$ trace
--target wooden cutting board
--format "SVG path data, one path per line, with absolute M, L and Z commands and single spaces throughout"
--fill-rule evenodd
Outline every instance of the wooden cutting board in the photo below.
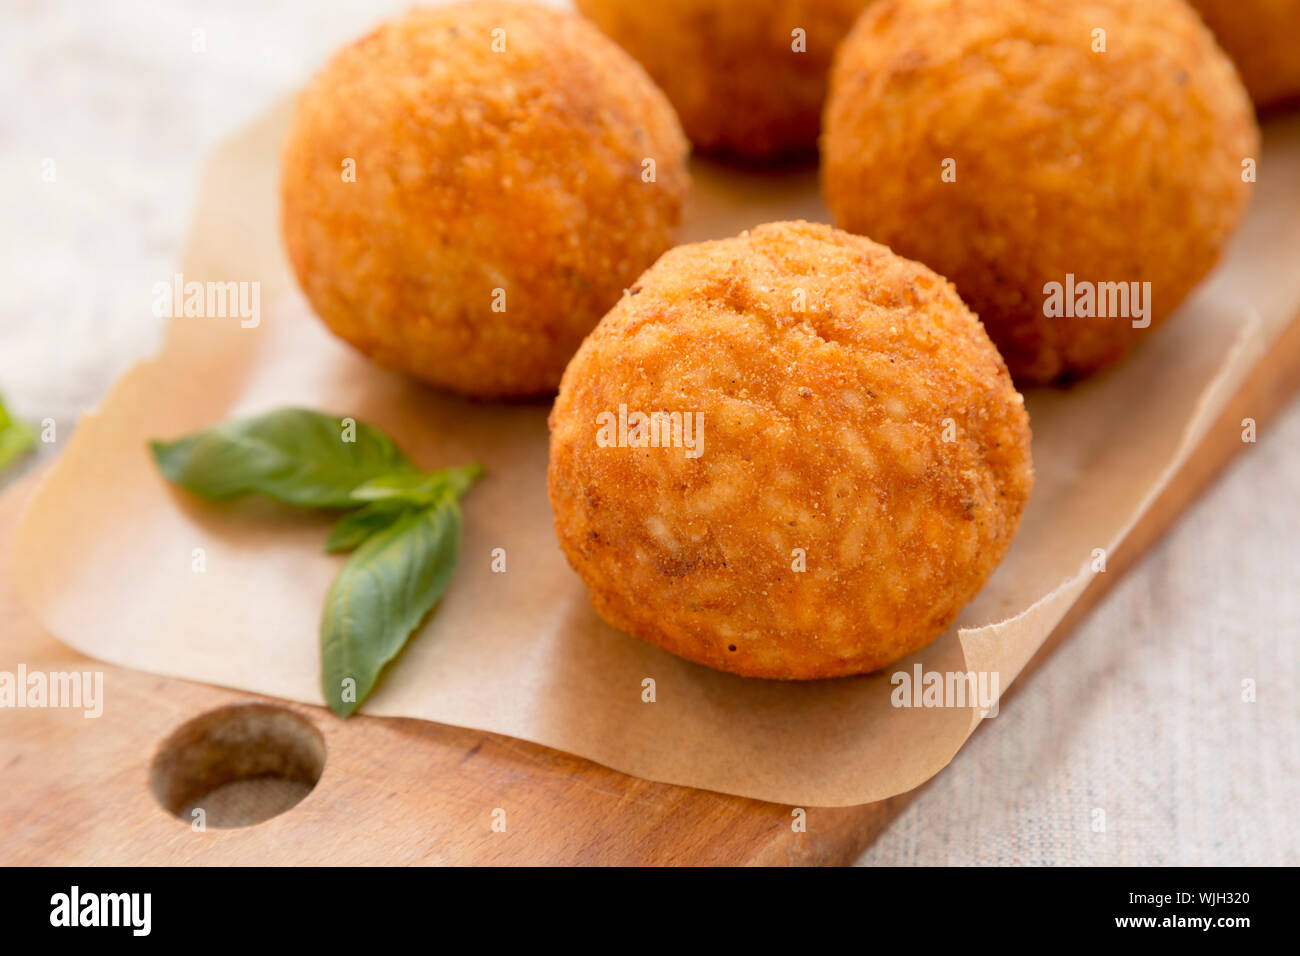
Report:
M 98 719 L 70 709 L 0 709 L 0 864 L 785 864 L 850 863 L 900 813 L 917 791 L 872 804 L 847 808 L 805 808 L 805 830 L 795 829 L 795 808 L 632 778 L 582 759 L 511 738 L 408 719 L 356 717 L 344 723 L 320 709 L 103 665 L 63 646 L 40 629 L 17 599 L 11 583 L 13 527 L 39 476 L 32 476 L 0 497 L 0 672 L 102 671 L 105 705 Z M 1014 685 L 1001 706 L 1013 706 L 1017 692 L 1032 692 L 1032 672 L 1229 461 L 1253 447 L 1241 441 L 1241 419 L 1254 418 L 1261 433 L 1300 385 L 1300 324 L 1298 319 L 1275 345 L 1184 467 Z M 292 802 L 319 773 L 315 786 L 291 809 L 255 825 L 220 830 L 216 824 L 265 814 L 276 801 Z M 261 773 L 260 783 L 236 784 L 203 797 L 213 784 Z M 204 806 L 206 829 L 196 829 L 191 804 Z

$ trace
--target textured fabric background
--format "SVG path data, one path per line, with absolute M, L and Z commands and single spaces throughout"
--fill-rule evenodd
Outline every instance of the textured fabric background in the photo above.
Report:
M 1177 864 L 1300 863 L 1300 830 L 1294 812 L 1300 784 L 1300 417 L 1299 404 L 1261 435 L 1229 473 L 1115 591 L 862 858 L 864 864 Z M 162 326 L 150 313 L 150 286 L 171 276 L 186 234 L 200 162 L 212 145 L 304 80 L 334 48 L 408 3 L 404 0 L 290 0 L 272 5 L 260 0 L 85 3 L 68 0 L 8 0 L 0 16 L 0 254 L 0 390 L 21 417 L 57 420 L 61 437 L 131 361 L 155 348 Z M 1242 702 L 1242 681 L 1256 681 L 1256 702 Z M 55 182 L 43 182 L 48 159 L 54 162 Z
M 1300 406 L 1295 403 L 1113 591 L 1082 625 L 862 857 L 863 864 L 934 864 L 1297 865 L 1300 861 L 1300 832 L 1294 811 L 1300 778 Z M 1255 681 L 1255 703 L 1242 701 L 1245 680 Z M 1093 831 L 1094 810 L 1104 810 L 1104 832 Z

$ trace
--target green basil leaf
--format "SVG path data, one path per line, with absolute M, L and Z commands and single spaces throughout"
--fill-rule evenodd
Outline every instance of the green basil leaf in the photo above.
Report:
M 484 468 L 480 463 L 475 462 L 465 466 L 442 469 L 436 473 L 444 477 L 448 491 L 457 498 L 462 497 L 473 483 L 484 474 Z
M 351 715 L 371 691 L 382 669 L 397 655 L 419 623 L 445 592 L 456 560 L 460 530 L 460 510 L 452 498 L 444 498 L 433 507 L 407 512 L 390 526 L 372 535 L 353 553 L 328 591 L 321 620 L 321 687 L 327 704 L 340 717 Z
M 394 472 L 414 472 L 414 466 L 385 434 L 359 420 L 345 430 L 341 419 L 307 410 L 290 408 L 238 421 L 226 422 L 169 443 L 153 441 L 150 447 L 160 470 L 167 479 L 200 497 L 221 500 L 255 492 L 289 504 L 306 507 L 337 508 L 355 505 L 350 492 L 375 477 Z
M 379 476 L 356 487 L 351 494 L 354 504 L 394 499 L 401 499 L 411 503 L 428 504 L 436 500 L 446 483 L 439 472 L 418 473 L 392 473 Z
M 352 551 L 373 534 L 393 524 L 406 512 L 418 507 L 404 498 L 388 498 L 375 501 L 345 515 L 336 523 L 326 542 L 324 550 L 328 553 Z
M 352 498 L 369 502 L 362 507 L 345 515 L 335 526 L 326 542 L 325 549 L 328 554 L 353 550 L 372 534 L 394 523 L 406 511 L 437 504 L 444 497 L 460 498 L 483 470 L 481 465 L 475 463 L 468 466 L 444 469 L 433 473 L 398 473 L 374 479 L 354 490 Z
M 357 487 L 352 493 L 352 498 L 358 501 L 378 501 L 399 498 L 418 504 L 431 504 L 444 494 L 450 493 L 459 499 L 483 472 L 482 466 L 476 462 L 467 466 L 443 469 L 427 473 L 396 473 L 379 476 Z
M 2 401 L 0 401 L 0 469 L 3 469 L 29 451 L 35 444 L 36 438 L 34 433 L 28 426 L 11 418 Z

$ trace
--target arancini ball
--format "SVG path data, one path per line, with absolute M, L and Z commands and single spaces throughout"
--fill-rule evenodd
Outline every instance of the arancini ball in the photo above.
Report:
M 950 283 L 927 268 L 862 237 L 805 221 L 765 224 L 734 238 L 680 246 L 668 252 L 631 287 L 583 344 L 569 365 L 552 412 L 548 485 L 560 546 L 588 586 L 595 609 L 609 624 L 690 660 L 746 676 L 794 679 L 822 678 L 874 671 L 925 645 L 943 632 L 989 577 L 1011 542 L 1033 482 L 1028 415 L 997 351 Z
M 688 136 L 698 151 L 754 161 L 772 161 L 815 152 L 832 53 L 870 0 L 582 0 L 577 0 L 577 7 L 645 66 L 676 108 Z
M 1094 0 L 1078 4 L 1053 0 L 876 0 L 840 47 L 832 74 L 823 139 L 823 189 L 837 226 L 873 238 L 945 275 L 983 322 L 1019 384 L 1047 383 L 1084 376 L 1119 361 L 1154 326 L 1169 315 L 1215 264 L 1244 213 L 1260 142 L 1251 104 L 1230 61 L 1194 12 L 1181 0 Z
M 415 10 L 339 52 L 300 97 L 283 156 L 282 225 L 291 264 L 313 308 L 334 332 L 380 364 L 471 397 L 508 397 L 552 393 L 577 345 L 638 274 L 672 243 L 688 187 L 687 144 L 670 104 L 637 63 L 583 18 L 535 6 L 494 0 Z
M 1300 0 L 1190 0 L 1215 35 L 1219 43 L 1235 63 L 1248 91 L 1257 107 L 1266 108 L 1300 98 Z

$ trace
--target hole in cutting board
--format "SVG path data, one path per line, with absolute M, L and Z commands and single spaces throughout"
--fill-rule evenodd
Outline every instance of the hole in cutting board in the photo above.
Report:
M 322 735 L 310 722 L 287 708 L 263 704 L 246 704 L 225 707 L 202 714 L 179 727 L 160 745 L 151 765 L 151 789 L 160 805 L 190 825 L 200 818 L 193 811 L 201 809 L 204 828 L 224 829 L 256 825 L 295 806 L 314 788 L 324 768 L 326 750 Z

